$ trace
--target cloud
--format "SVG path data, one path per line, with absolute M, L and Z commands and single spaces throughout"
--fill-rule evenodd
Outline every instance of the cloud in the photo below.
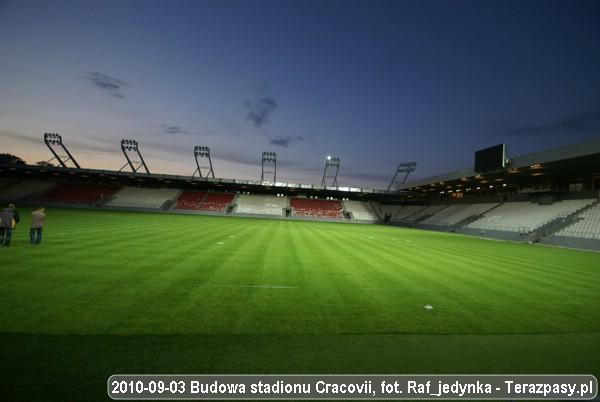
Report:
M 600 112 L 596 112 L 594 113 L 585 113 L 569 116 L 559 120 L 546 124 L 526 126 L 509 128 L 502 131 L 501 134 L 512 136 L 535 136 L 548 135 L 558 133 L 569 133 L 582 132 L 600 129 Z
M 121 91 L 124 87 L 129 86 L 127 82 L 121 80 L 99 72 L 87 72 L 86 75 L 86 79 L 95 87 L 101 90 L 106 91 L 112 96 L 118 98 L 124 99 L 125 97 Z
M 164 133 L 173 135 L 178 134 L 189 134 L 189 131 L 179 126 L 173 125 L 162 124 L 161 126 L 163 129 Z
M 38 136 L 32 136 L 28 134 L 11 132 L 9 131 L 0 130 L 0 137 L 4 137 L 30 143 L 36 145 L 42 145 L 44 144 L 42 135 Z
M 284 136 L 274 135 L 268 142 L 272 145 L 284 147 L 288 147 L 291 143 L 302 141 L 304 140 L 304 136 Z
M 267 97 L 252 101 L 246 101 L 245 106 L 248 110 L 246 119 L 250 121 L 255 127 L 261 127 L 265 124 L 269 122 L 270 116 L 273 112 L 278 106 L 275 100 L 271 97 Z
M 229 149 L 221 149 L 213 151 L 211 148 L 211 156 L 216 159 L 233 163 L 246 165 L 251 166 L 259 166 L 261 162 L 261 156 L 260 152 L 255 155 L 236 151 Z
M 202 130 L 193 132 L 181 126 L 168 124 L 161 124 L 159 126 L 164 134 L 173 135 L 206 135 L 204 136 L 213 135 L 217 135 L 219 131 L 215 130 Z

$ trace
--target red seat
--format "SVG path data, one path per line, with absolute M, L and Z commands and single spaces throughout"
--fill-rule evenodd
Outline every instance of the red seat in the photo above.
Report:
M 178 198 L 176 202 L 176 209 L 195 210 L 200 209 L 199 205 L 206 195 L 206 192 L 200 192 L 184 191 Z
M 338 218 L 343 218 L 342 212 L 343 208 L 341 202 L 336 200 L 324 200 L 301 198 L 290 198 L 290 205 L 295 216 L 308 217 L 331 218 L 337 219 Z
M 208 211 L 221 212 L 225 211 L 226 207 L 233 201 L 235 195 L 230 193 L 208 193 L 206 198 L 200 205 L 200 209 Z
M 234 199 L 234 194 L 230 193 L 216 193 L 196 192 L 186 191 L 181 194 L 177 200 L 176 209 L 199 210 L 218 212 L 223 212 L 226 208 Z
M 102 198 L 110 197 L 122 187 L 116 186 L 84 185 L 78 184 L 60 184 L 57 186 L 52 188 L 38 197 L 38 200 L 44 202 L 62 203 L 77 204 L 92 205 Z

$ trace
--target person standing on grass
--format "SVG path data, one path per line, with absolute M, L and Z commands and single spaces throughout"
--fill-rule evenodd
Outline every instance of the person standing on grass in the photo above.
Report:
M 12 232 L 16 226 L 16 224 L 20 222 L 20 217 L 18 213 L 14 204 L 9 204 L 0 214 L 0 246 L 6 247 L 10 246 L 12 236 Z
M 30 234 L 30 241 L 32 245 L 37 245 L 41 243 L 42 239 L 42 232 L 46 216 L 44 207 L 39 207 L 34 211 L 32 212 L 31 217 L 31 226 L 29 236 Z

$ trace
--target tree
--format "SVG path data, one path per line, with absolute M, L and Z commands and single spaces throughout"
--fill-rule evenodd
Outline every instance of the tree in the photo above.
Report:
M 40 161 L 36 162 L 36 165 L 42 167 L 52 167 L 56 166 L 54 164 L 47 161 Z
M 10 154 L 6 153 L 2 153 L 4 154 L 0 154 L 0 165 L 25 165 L 26 163 L 23 159 L 15 155 Z

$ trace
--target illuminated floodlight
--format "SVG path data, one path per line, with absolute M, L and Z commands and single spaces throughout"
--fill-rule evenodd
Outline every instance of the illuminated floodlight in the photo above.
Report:
M 338 185 L 337 178 L 340 166 L 340 158 L 328 155 L 325 161 L 325 166 L 321 186 L 323 188 L 331 187 L 336 188 Z M 331 179 L 332 186 L 327 186 L 327 179 Z

